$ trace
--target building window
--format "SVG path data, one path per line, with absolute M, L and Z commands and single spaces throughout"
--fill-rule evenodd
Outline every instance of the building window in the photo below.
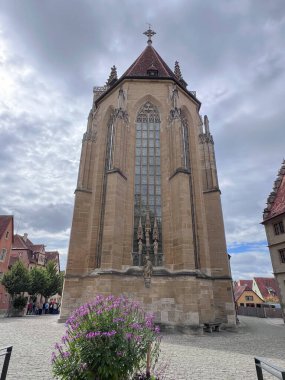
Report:
M 6 248 L 2 248 L 1 252 L 0 253 L 0 261 L 2 261 L 2 263 L 5 259 L 7 253 L 7 249 Z
M 134 227 L 133 249 L 134 253 L 134 265 L 143 265 L 142 260 L 136 260 L 138 252 L 144 255 L 149 254 L 154 264 L 159 265 L 162 264 L 154 261 L 154 254 L 157 254 L 155 258 L 161 257 L 162 251 L 161 207 L 161 183 L 160 160 L 160 120 L 157 108 L 147 101 L 139 112 L 136 121 L 136 161 L 135 166 Z
M 280 249 L 279 251 L 280 257 L 281 262 L 284 263 L 285 263 L 285 247 L 284 249 Z
M 275 235 L 278 235 L 284 233 L 284 228 L 283 221 L 273 224 Z
M 8 239 L 9 235 L 9 231 L 7 231 L 5 237 L 5 239 Z
M 148 71 L 147 69 L 147 74 L 150 76 L 154 77 L 158 77 L 158 70 L 153 69 L 149 69 Z
M 253 301 L 253 296 L 245 296 L 245 300 L 248 301 Z

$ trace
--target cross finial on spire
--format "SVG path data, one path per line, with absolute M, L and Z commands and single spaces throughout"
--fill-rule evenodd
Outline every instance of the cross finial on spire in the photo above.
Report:
M 149 26 L 148 30 L 146 32 L 142 33 L 148 37 L 148 42 L 147 40 L 148 45 L 151 45 L 152 43 L 152 36 L 156 34 L 156 32 L 154 32 L 151 28 L 151 24 L 148 24 Z

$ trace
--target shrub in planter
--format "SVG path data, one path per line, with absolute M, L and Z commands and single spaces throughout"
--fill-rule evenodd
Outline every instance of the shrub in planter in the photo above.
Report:
M 145 314 L 138 304 L 125 298 L 111 296 L 105 297 L 98 295 L 95 300 L 82 306 L 73 313 L 66 323 L 67 328 L 66 333 L 62 338 L 61 344 L 55 344 L 56 352 L 52 353 L 53 372 L 56 378 L 62 379 L 93 380 L 123 380 L 130 379 L 136 373 L 142 373 L 147 367 L 153 369 L 158 359 L 160 339 L 159 328 L 153 325 L 153 316 Z

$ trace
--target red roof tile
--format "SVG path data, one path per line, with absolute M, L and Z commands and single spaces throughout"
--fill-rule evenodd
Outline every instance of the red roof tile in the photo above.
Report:
M 59 252 L 57 251 L 48 251 L 50 252 L 45 252 L 46 254 L 47 261 L 52 261 L 50 260 L 58 261 L 59 259 Z
M 283 176 L 281 183 L 277 191 L 277 193 L 273 204 L 270 211 L 268 218 L 271 218 L 279 215 L 285 213 L 285 176 Z
M 13 249 L 29 249 L 28 245 L 27 245 L 22 236 L 21 236 L 17 234 L 14 237 Z
M 274 187 L 272 192 L 269 196 L 267 202 L 267 206 L 265 210 L 264 211 L 264 221 L 265 221 L 274 217 L 282 214 L 285 213 L 285 161 L 283 161 L 281 168 L 279 171 L 278 176 L 275 182 L 274 183 Z
M 279 299 L 280 297 L 280 291 L 277 282 L 275 278 L 270 278 L 254 277 L 254 279 L 256 283 L 263 298 L 266 299 L 272 296 L 274 296 L 274 292 Z
M 11 215 L 0 215 L 0 237 L 1 239 L 4 233 L 5 233 L 10 222 L 11 220 L 13 223 L 13 216 Z
M 252 286 L 253 280 L 239 280 L 238 283 L 238 285 L 242 286 L 246 286 L 246 290 L 252 290 Z
M 34 252 L 45 252 L 44 246 L 45 247 L 43 244 L 36 244 L 38 245 L 32 244 L 30 247 L 30 249 Z
M 150 45 L 145 48 L 145 49 L 141 54 L 135 61 L 127 70 L 122 77 L 149 77 L 147 70 L 152 69 L 158 70 L 158 77 L 166 78 L 168 77 L 174 79 L 178 79 L 172 71 L 160 56 L 156 50 Z
M 234 289 L 234 300 L 237 301 L 245 290 L 246 290 L 246 285 L 241 286 L 237 285 Z

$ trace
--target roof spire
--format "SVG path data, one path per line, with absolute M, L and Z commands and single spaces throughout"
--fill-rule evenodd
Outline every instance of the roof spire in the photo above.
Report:
M 174 73 L 176 76 L 178 80 L 184 79 L 182 77 L 182 75 L 181 70 L 179 64 L 178 60 L 177 62 L 176 60 L 175 63 Z
M 147 42 L 149 46 L 152 44 L 152 36 L 156 34 L 156 32 L 154 32 L 151 28 L 151 24 L 147 24 L 149 25 L 149 29 L 146 32 L 142 33 L 148 37 L 148 41 Z
M 186 82 L 183 78 L 181 71 L 180 66 L 178 61 L 175 61 L 175 64 L 174 73 L 179 82 L 183 85 L 182 86 L 186 88 L 187 87 L 187 83 Z
M 107 86 L 112 86 L 118 79 L 117 74 L 117 70 L 115 64 L 112 68 L 111 66 L 111 72 L 108 79 L 106 83 Z

